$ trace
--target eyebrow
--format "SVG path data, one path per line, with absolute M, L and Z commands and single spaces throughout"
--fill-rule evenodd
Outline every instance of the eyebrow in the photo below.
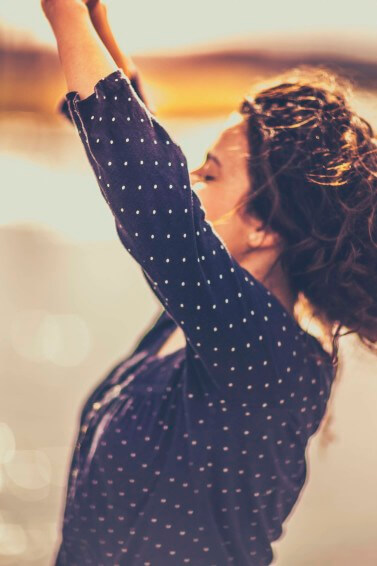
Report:
M 219 160 L 213 153 L 209 152 L 206 155 L 206 160 L 211 160 L 215 162 L 220 168 L 221 166 L 221 164 Z

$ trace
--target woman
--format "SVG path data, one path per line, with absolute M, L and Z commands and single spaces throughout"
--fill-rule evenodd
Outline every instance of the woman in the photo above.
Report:
M 135 260 L 164 309 L 130 356 L 120 362 L 89 398 L 84 407 L 69 480 L 63 534 L 56 565 L 198 566 L 267 565 L 273 561 L 271 542 L 282 536 L 283 524 L 297 500 L 306 479 L 305 447 L 324 417 L 338 361 L 316 338 L 303 330 L 293 315 L 298 294 L 305 294 L 316 316 L 333 331 L 333 355 L 342 324 L 371 346 L 376 339 L 377 322 L 376 285 L 377 274 L 375 162 L 376 143 L 370 126 L 353 113 L 330 82 L 324 87 L 303 79 L 276 85 L 241 103 L 239 122 L 224 131 L 210 151 L 204 165 L 189 175 L 185 156 L 135 90 L 104 19 L 97 35 L 92 24 L 99 21 L 81 0 L 44 0 L 41 4 L 54 32 L 69 91 L 66 96 L 68 114 L 76 127 L 102 194 L 112 211 L 120 241 Z M 197 194 L 190 183 L 203 182 Z M 98 10 L 97 2 L 89 2 L 90 10 Z M 109 40 L 109 52 L 99 39 Z

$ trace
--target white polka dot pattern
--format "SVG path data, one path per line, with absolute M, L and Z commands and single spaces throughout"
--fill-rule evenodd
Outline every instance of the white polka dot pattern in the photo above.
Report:
M 180 149 L 143 103 L 120 68 L 96 83 L 93 94 L 82 101 L 76 91 L 66 94 L 68 106 L 100 188 L 112 212 L 121 242 L 142 268 L 142 272 L 164 309 L 132 354 L 120 363 L 93 393 L 85 405 L 71 471 L 65 515 L 63 539 L 56 564 L 154 566 L 186 564 L 194 566 L 242 566 L 270 564 L 273 557 L 270 543 L 281 535 L 283 522 L 297 499 L 306 477 L 305 446 L 323 418 L 334 374 L 328 356 L 315 339 L 301 329 L 273 294 L 233 259 L 206 219 L 197 195 L 191 190 L 186 160 Z M 178 324 L 187 338 L 186 347 L 160 359 L 154 354 Z

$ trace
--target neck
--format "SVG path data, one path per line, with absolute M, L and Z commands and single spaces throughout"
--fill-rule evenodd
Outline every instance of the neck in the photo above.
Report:
M 268 272 L 272 263 L 276 256 L 269 250 L 265 249 L 263 250 L 256 250 L 241 261 L 239 262 L 242 267 L 248 271 L 268 289 L 281 303 L 294 319 L 294 306 L 297 299 L 289 285 L 288 279 L 279 262 Z

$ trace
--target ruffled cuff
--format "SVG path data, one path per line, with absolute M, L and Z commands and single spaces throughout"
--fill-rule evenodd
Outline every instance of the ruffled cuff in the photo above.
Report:
M 130 79 L 123 73 L 122 77 L 127 79 L 139 97 L 151 114 L 155 114 L 155 110 L 147 103 L 145 94 L 139 72 L 136 69 L 133 73 Z M 72 124 L 72 117 L 70 113 L 67 97 L 67 94 L 64 99 L 60 101 L 57 109 L 58 113 L 64 115 Z M 118 72 L 114 71 L 115 72 L 110 74 L 110 78 L 111 76 Z M 118 71 L 121 71 L 119 68 Z

